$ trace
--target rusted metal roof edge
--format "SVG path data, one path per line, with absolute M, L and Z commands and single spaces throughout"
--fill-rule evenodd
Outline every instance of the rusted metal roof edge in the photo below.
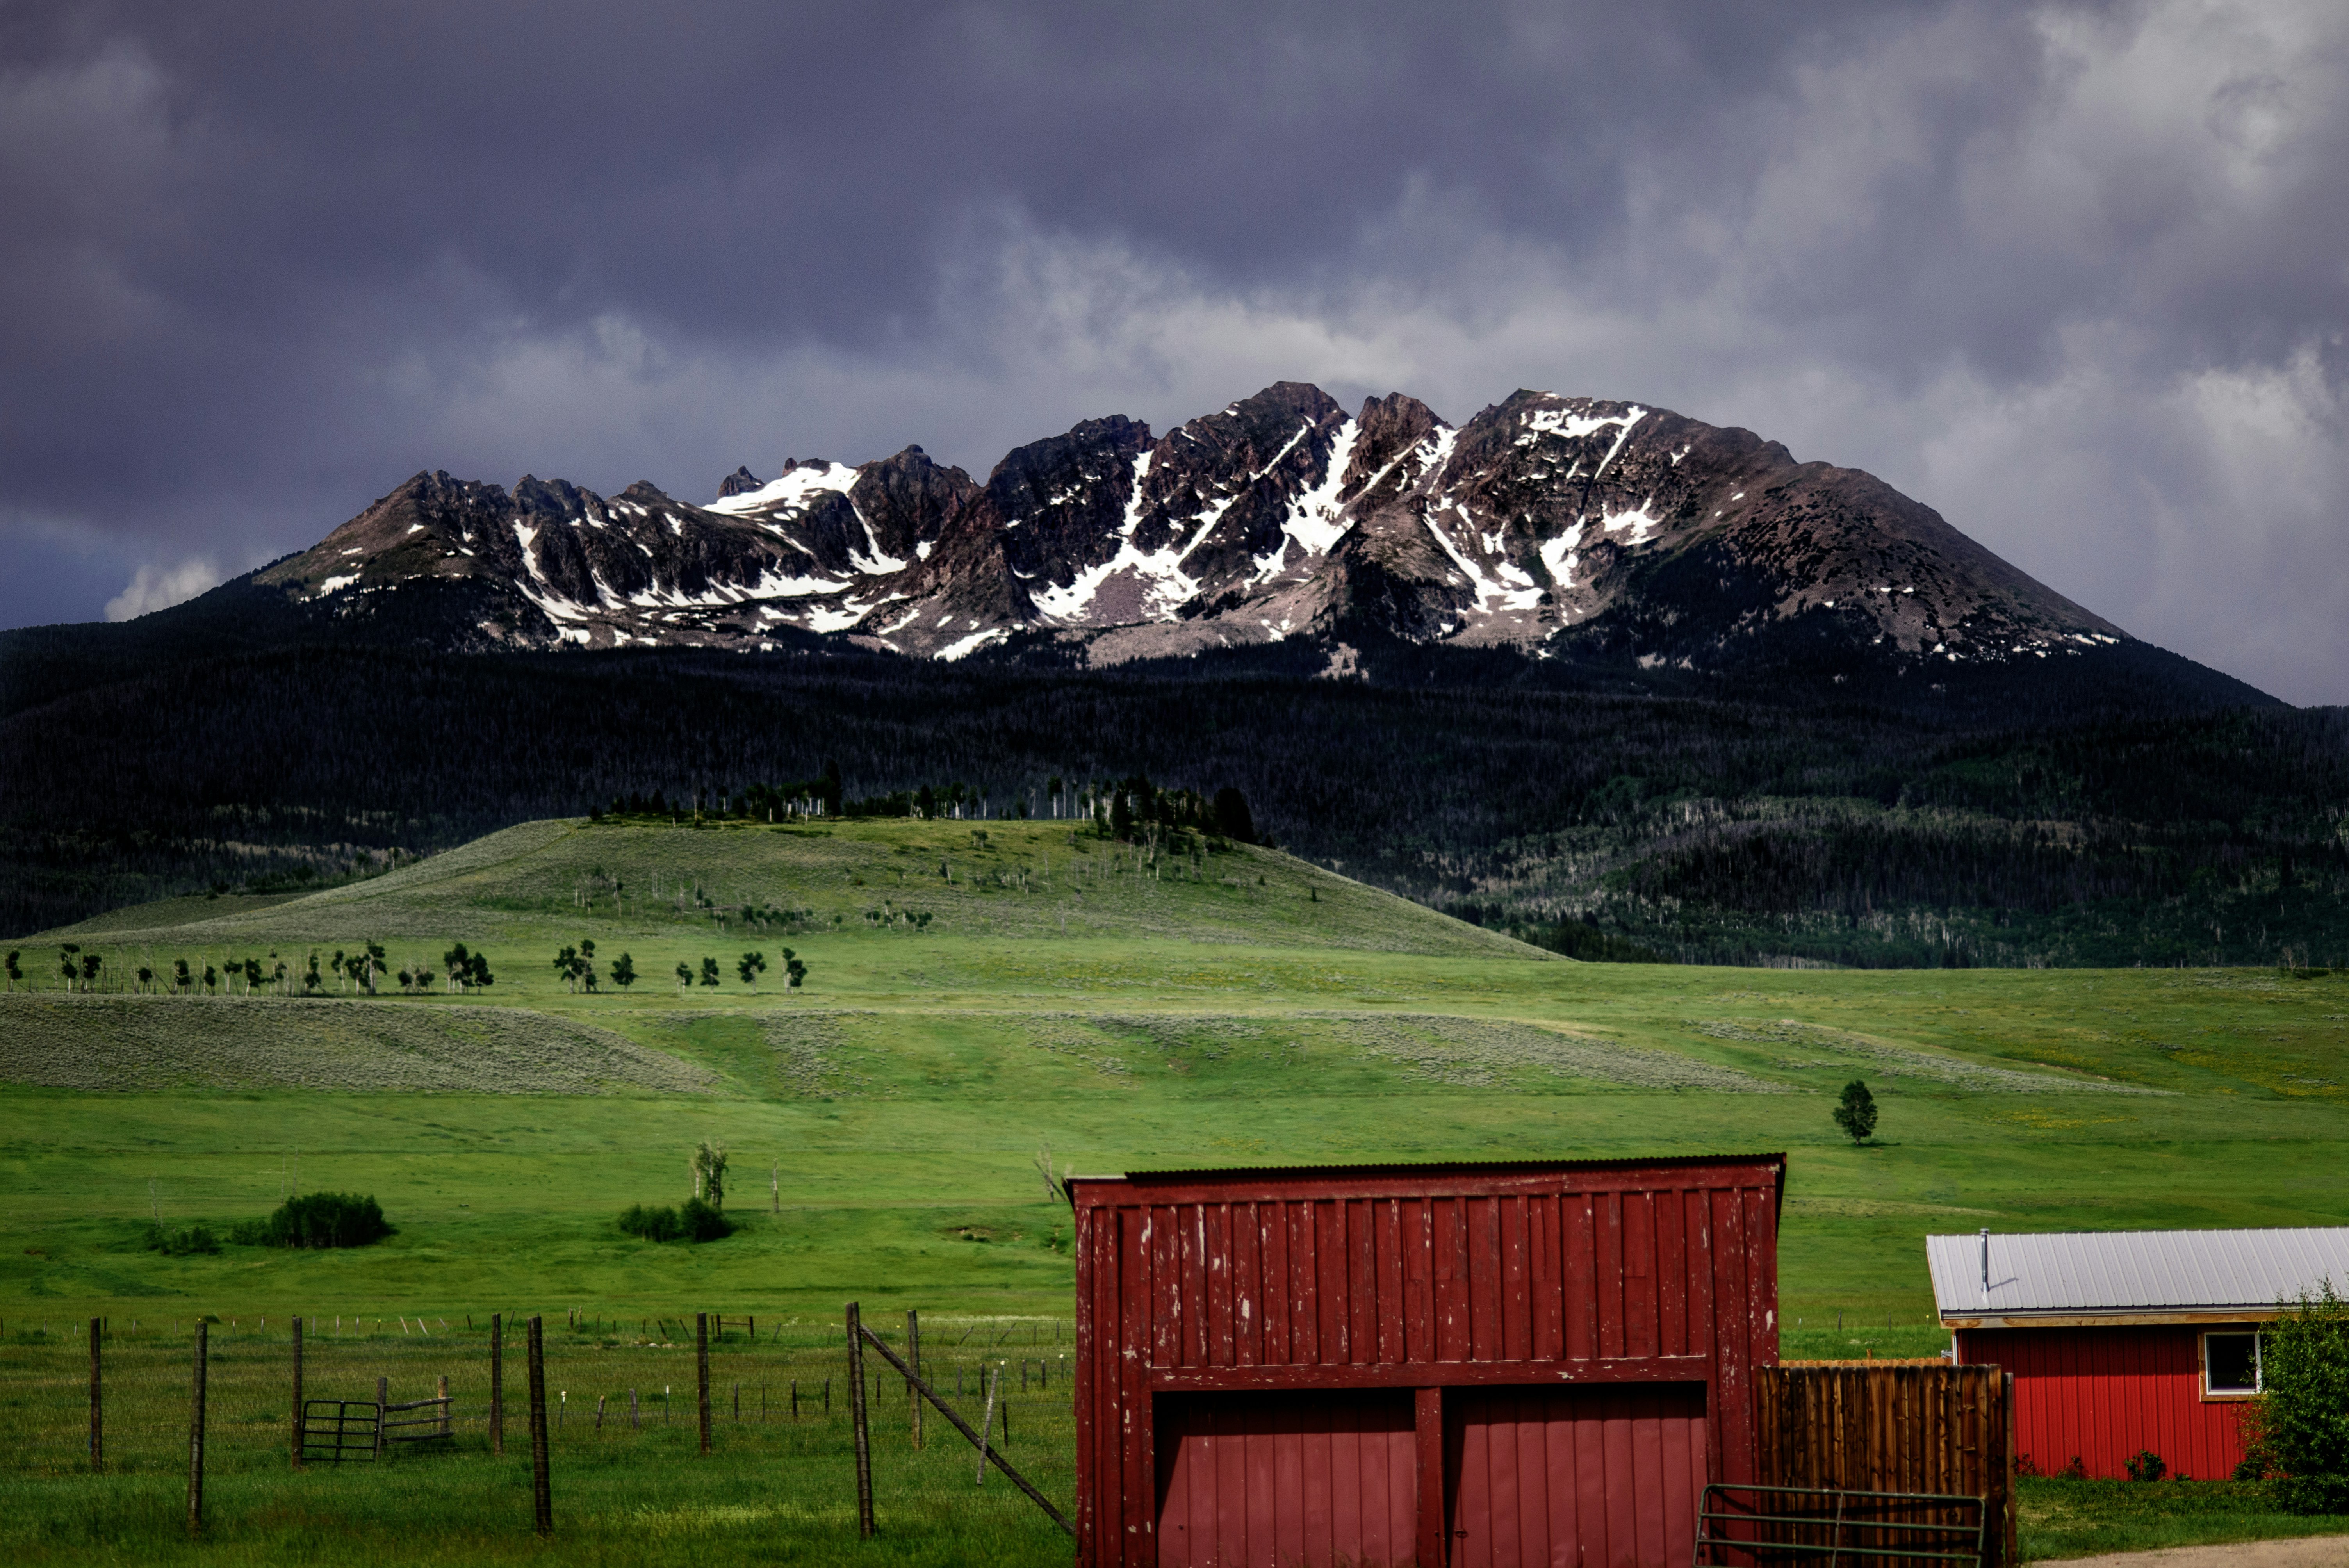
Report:
M 1940 1326 L 1954 1329 L 1984 1330 L 2037 1328 L 2143 1326 L 2208 1326 L 2280 1320 L 2293 1309 L 2275 1305 L 2245 1303 L 2173 1306 L 2147 1306 L 2099 1311 L 2085 1309 L 2051 1309 L 2041 1311 L 1982 1311 L 1979 1309 L 1947 1310 L 1940 1315 Z
M 1127 1171 L 1116 1174 L 1072 1175 L 1065 1179 L 1069 1188 L 1086 1182 L 1124 1181 L 1137 1186 L 1288 1179 L 1302 1177 L 1346 1177 L 1540 1174 L 1588 1171 L 1686 1169 L 1767 1163 L 1775 1169 L 1775 1201 L 1783 1212 L 1788 1155 L 1779 1151 L 1741 1154 L 1656 1156 L 1644 1158 L 1406 1161 L 1354 1164 L 1219 1167 Z

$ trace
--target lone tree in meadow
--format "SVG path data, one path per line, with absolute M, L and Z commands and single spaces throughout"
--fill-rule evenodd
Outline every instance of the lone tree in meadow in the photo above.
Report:
M 5 954 L 5 968 L 8 991 L 13 992 L 15 985 L 25 978 L 20 965 L 21 950 L 11 950 Z
M 631 987 L 637 978 L 630 954 L 625 951 L 610 964 L 610 976 L 613 983 L 625 991 Z
M 676 965 L 675 973 L 681 995 L 693 984 L 693 971 L 686 962 L 681 961 Z
M 720 974 L 719 963 L 714 957 L 705 956 L 701 959 L 699 983 L 702 986 L 714 988 L 719 985 Z
M 694 1183 L 694 1196 L 721 1210 L 723 1205 L 725 1180 L 728 1161 L 723 1142 L 703 1139 L 689 1156 L 688 1166 Z
M 808 973 L 808 965 L 788 947 L 782 951 L 788 989 L 797 989 L 802 986 Z
M 1872 1138 L 1878 1121 L 1878 1110 L 1872 1096 L 1863 1081 L 1855 1079 L 1847 1085 L 1833 1113 L 1835 1123 L 1857 1144 Z
M 755 992 L 758 975 L 764 972 L 768 965 L 764 954 L 757 952 L 745 952 L 736 965 L 740 981 Z

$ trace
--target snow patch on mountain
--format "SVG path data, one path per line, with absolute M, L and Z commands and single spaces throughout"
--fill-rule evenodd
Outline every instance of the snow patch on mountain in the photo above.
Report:
M 717 499 L 700 510 L 732 516 L 806 510 L 819 495 L 828 491 L 845 494 L 856 481 L 859 470 L 843 464 L 819 459 L 799 466 L 757 490 Z

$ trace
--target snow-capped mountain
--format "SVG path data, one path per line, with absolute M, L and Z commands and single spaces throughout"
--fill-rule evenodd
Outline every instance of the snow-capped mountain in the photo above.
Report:
M 1009 453 L 981 485 L 912 447 L 879 462 L 789 461 L 771 481 L 738 469 L 702 506 L 679 501 L 642 482 L 609 499 L 561 481 L 524 479 L 512 489 L 420 473 L 306 552 L 256 573 L 252 584 L 336 616 L 378 615 L 425 584 L 461 593 L 460 640 L 475 645 L 712 645 L 755 648 L 820 633 L 910 655 L 954 659 L 1007 642 L 1095 665 L 1361 629 L 1435 641 L 1716 669 L 1799 641 L 1929 661 L 1997 661 L 2120 642 L 2126 634 L 2018 571 L 1868 473 L 1795 459 L 1779 444 L 1641 405 L 1521 390 L 1456 428 L 1402 393 L 1369 400 L 1351 415 L 1314 386 L 1283 382 L 1163 437 L 1123 416 L 1094 419 Z

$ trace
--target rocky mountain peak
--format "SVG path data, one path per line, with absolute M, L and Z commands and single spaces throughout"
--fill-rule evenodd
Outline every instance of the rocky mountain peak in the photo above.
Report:
M 1156 437 L 1145 423 L 1109 415 L 1013 449 L 979 482 L 913 446 L 861 466 L 792 458 L 769 481 L 738 467 L 706 506 L 681 502 L 643 480 L 607 499 L 566 481 L 524 476 L 510 492 L 434 470 L 418 474 L 315 546 L 255 578 L 299 601 L 337 604 L 430 580 L 478 595 L 485 637 L 595 646 L 671 642 L 774 647 L 778 638 L 835 635 L 910 655 L 954 658 L 1021 636 L 1055 646 L 1054 657 L 1099 664 L 1357 631 L 1690 670 L 1750 665 L 1788 647 L 1844 647 L 1856 658 L 1956 662 L 2048 656 L 2118 641 L 2121 631 L 2032 580 L 1872 475 L 1794 458 L 1779 444 L 1640 403 L 1520 389 L 1455 428 L 1405 393 L 1367 398 L 1353 415 L 1312 384 L 1283 381 Z

